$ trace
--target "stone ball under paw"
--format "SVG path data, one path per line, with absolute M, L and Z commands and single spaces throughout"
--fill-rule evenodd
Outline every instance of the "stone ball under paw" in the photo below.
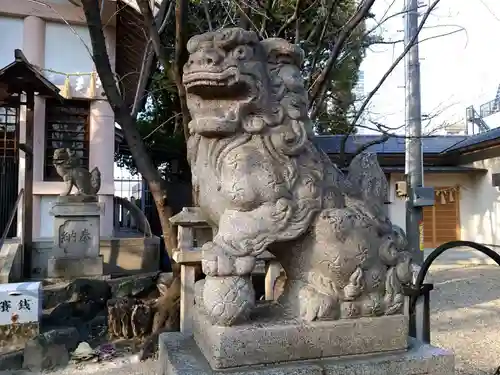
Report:
M 225 326 L 229 326 L 239 321 L 247 318 L 255 304 L 255 293 L 253 286 L 249 277 L 232 276 L 220 277 L 212 277 L 206 276 L 203 288 L 203 301 L 207 312 L 213 319 L 216 324 Z

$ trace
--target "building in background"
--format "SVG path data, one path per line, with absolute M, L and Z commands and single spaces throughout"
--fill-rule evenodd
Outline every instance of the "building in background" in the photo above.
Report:
M 353 90 L 356 99 L 354 105 L 354 113 L 358 112 L 366 96 L 365 91 L 365 74 L 363 70 L 358 71 L 358 81 L 356 85 Z M 374 133 L 365 127 L 367 127 L 367 114 L 363 112 L 358 121 L 358 126 L 357 133 L 361 134 Z
M 32 250 L 24 255 L 31 257 L 32 276 L 43 277 L 49 253 L 53 243 L 54 219 L 49 213 L 52 203 L 64 189 L 64 183 L 52 164 L 52 156 L 55 148 L 70 148 L 79 156 L 83 167 L 91 168 L 98 167 L 101 173 L 101 188 L 98 194 L 99 201 L 104 207 L 100 222 L 101 252 L 109 266 L 108 273 L 145 267 L 143 257 L 148 252 L 157 252 L 159 242 L 158 238 L 145 245 L 144 237 L 152 237 L 149 224 L 140 210 L 136 215 L 134 227 L 122 227 L 116 215 L 128 202 L 115 195 L 114 166 L 114 153 L 117 145 L 124 137 L 115 124 L 114 113 L 105 96 L 90 53 L 92 47 L 83 9 L 68 1 L 48 0 L 41 2 L 18 0 L 0 2 L 0 35 L 4 36 L 0 45 L 0 208 L 0 235 L 10 227 L 9 237 L 15 237 L 23 243 L 29 237 Z M 121 77 L 134 75 L 140 67 L 145 42 L 141 41 L 142 50 L 134 51 L 128 41 L 135 33 L 144 36 L 136 2 L 116 0 L 99 1 L 107 49 L 112 68 Z M 32 181 L 32 192 L 27 199 L 32 204 L 18 203 L 17 226 L 9 226 L 8 220 L 27 181 Z M 137 77 L 120 80 L 122 92 L 127 105 L 131 106 L 136 92 Z M 32 144 L 32 165 L 27 164 L 26 152 L 19 147 L 23 144 Z M 24 98 L 26 91 L 34 92 L 34 109 L 29 110 Z M 31 206 L 29 219 L 23 221 L 23 209 Z M 38 86 L 32 90 L 24 82 L 33 82 Z M 111 248 L 121 255 L 116 259 L 111 256 Z M 32 226 L 32 234 L 26 229 L 26 221 Z M 141 233 L 132 233 L 138 227 Z M 151 264 L 153 270 L 159 265 Z M 127 239 L 121 246 L 123 237 Z

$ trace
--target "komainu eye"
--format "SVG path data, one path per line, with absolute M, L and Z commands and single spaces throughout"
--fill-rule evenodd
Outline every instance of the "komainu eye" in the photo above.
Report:
M 244 60 L 242 59 L 247 59 L 251 58 L 252 53 L 252 49 L 247 46 L 237 46 L 233 51 L 233 56 L 237 59 Z

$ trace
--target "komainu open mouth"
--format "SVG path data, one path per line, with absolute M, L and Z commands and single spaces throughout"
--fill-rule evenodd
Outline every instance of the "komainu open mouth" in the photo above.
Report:
M 218 72 L 200 71 L 184 74 L 183 78 L 183 82 L 188 93 L 196 95 L 202 98 L 211 99 L 220 99 L 231 98 L 236 99 L 248 93 L 250 89 L 244 81 L 239 80 L 236 69 L 228 69 L 222 72 Z

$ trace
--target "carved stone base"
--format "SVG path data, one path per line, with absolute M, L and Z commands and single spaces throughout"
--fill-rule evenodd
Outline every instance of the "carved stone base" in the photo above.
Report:
M 209 318 L 195 307 L 193 321 L 193 329 L 194 339 L 213 369 L 223 369 L 237 366 L 265 364 L 287 361 L 314 359 L 325 357 L 334 357 L 373 353 L 404 351 L 408 346 L 408 318 L 404 315 L 399 315 L 332 321 L 319 321 L 310 323 L 284 318 L 278 306 L 273 303 L 262 303 L 255 308 L 250 322 L 230 327 L 215 326 L 209 323 Z
M 86 277 L 103 276 L 103 256 L 98 256 L 96 257 L 75 258 L 65 257 L 52 257 L 48 259 L 47 276 L 51 278 L 73 279 L 79 277 Z
M 165 375 L 348 375 L 359 375 L 363 374 L 382 375 L 454 375 L 454 356 L 451 352 L 417 342 L 410 341 L 410 350 L 398 353 L 373 355 L 355 356 L 348 358 L 326 358 L 310 361 L 294 361 L 263 366 L 259 365 L 220 370 L 213 370 L 199 349 L 191 336 L 177 332 L 161 334 L 159 338 L 159 359 L 161 366 L 160 374 Z

